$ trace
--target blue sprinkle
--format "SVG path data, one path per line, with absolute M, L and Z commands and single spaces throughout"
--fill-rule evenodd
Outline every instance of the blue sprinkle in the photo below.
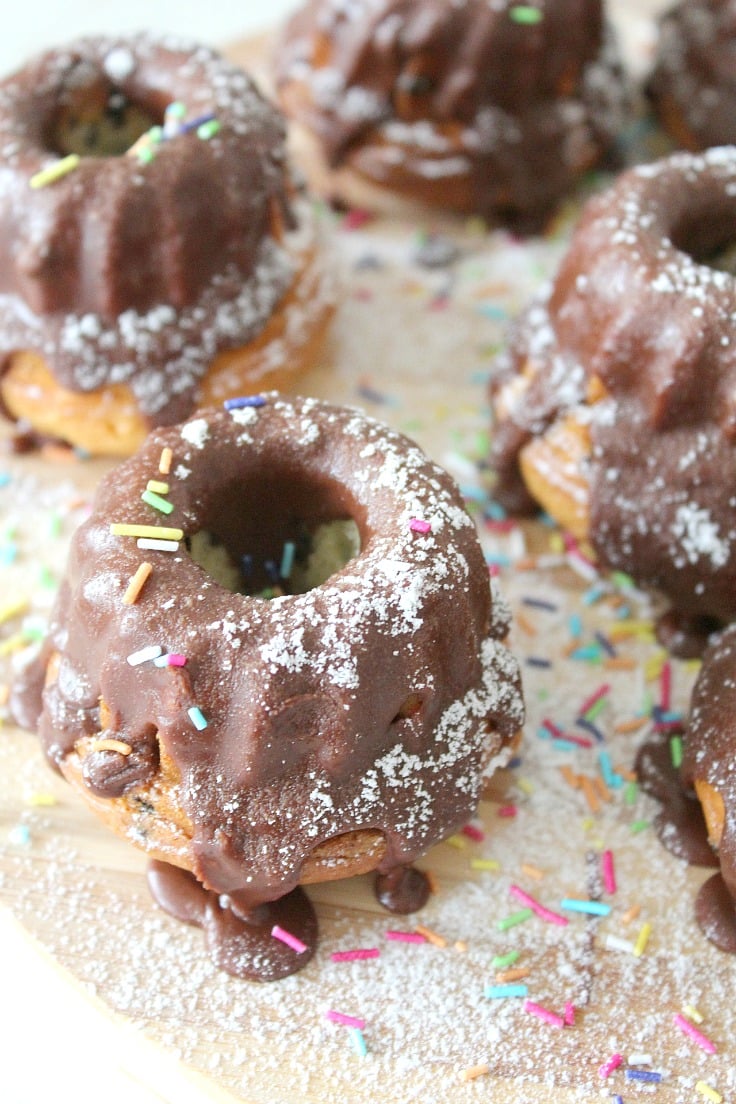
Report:
M 606 785 L 612 788 L 620 788 L 623 784 L 623 778 L 613 770 L 610 754 L 606 751 L 599 752 L 599 769 Z
M 616 649 L 610 640 L 600 631 L 596 631 L 594 634 L 596 640 L 610 657 L 616 657 L 617 653 Z
M 528 988 L 527 984 L 517 983 L 511 984 L 486 986 L 484 990 L 485 997 L 489 999 L 503 999 L 511 997 L 526 997 L 528 993 Z
M 19 824 L 10 829 L 9 835 L 9 839 L 12 844 L 20 846 L 29 846 L 31 839 L 30 829 L 24 824 Z
M 14 544 L 9 544 L 0 546 L 0 566 L 8 566 L 16 560 L 17 554 L 17 546 Z
M 243 576 L 247 578 L 252 574 L 253 568 L 253 556 L 250 554 L 244 554 L 241 558 L 241 568 Z
M 188 715 L 193 724 L 198 731 L 201 731 L 207 728 L 208 723 L 199 707 L 193 706 L 188 709 Z
M 210 112 L 209 113 L 201 115 L 180 124 L 179 133 L 184 134 L 196 130 L 201 126 L 206 123 L 213 121 L 215 117 L 214 113 Z
M 364 1057 L 367 1055 L 367 1046 L 362 1032 L 359 1028 L 351 1027 L 349 1029 L 353 1046 L 356 1052 L 359 1056 Z
M 580 616 L 577 614 L 571 614 L 568 621 L 568 627 L 570 634 L 573 638 L 579 638 L 582 634 L 582 622 Z
M 0 488 L 8 485 L 11 481 L 11 476 L 9 472 L 0 471 Z
M 611 906 L 605 902 L 583 900 L 566 898 L 562 900 L 560 907 L 564 910 L 577 912 L 595 916 L 606 916 L 610 914 L 611 910 Z
M 656 1071 L 641 1070 L 635 1069 L 627 1069 L 625 1072 L 625 1078 L 630 1081 L 649 1082 L 658 1083 L 662 1081 L 662 1074 Z
M 583 717 L 578 717 L 575 722 L 577 726 L 588 732 L 599 742 L 605 742 L 605 736 L 601 729 L 592 722 Z
M 248 407 L 260 407 L 266 404 L 266 399 L 261 395 L 251 395 L 228 399 L 224 401 L 223 405 L 226 411 Z
M 597 645 L 589 645 L 578 648 L 570 654 L 570 659 L 577 659 L 592 662 L 601 662 L 601 647 Z
M 270 580 L 275 583 L 279 581 L 279 568 L 275 560 L 269 559 L 264 562 L 264 569 Z
M 295 544 L 292 540 L 284 543 L 280 568 L 280 577 L 287 580 L 291 574 L 293 566 L 295 554 Z
M 486 562 L 489 566 L 506 567 L 511 567 L 511 559 L 507 556 L 499 553 L 497 554 L 486 554 Z
M 530 596 L 522 598 L 522 604 L 526 606 L 546 610 L 552 612 L 556 612 L 559 608 L 556 604 L 543 599 L 535 598 Z
M 526 658 L 526 663 L 530 666 L 540 668 L 552 668 L 552 662 L 545 658 L 534 656 L 530 656 Z
M 476 309 L 478 313 L 489 319 L 497 321 L 504 321 L 508 319 L 508 312 L 503 306 L 492 303 L 481 303 Z
M 598 583 L 592 586 L 583 594 L 582 599 L 583 604 L 587 606 L 593 605 L 602 597 L 605 592 L 605 588 L 602 584 Z
M 484 512 L 484 517 L 494 521 L 501 521 L 507 519 L 507 512 L 501 504 L 492 499 L 487 502 Z

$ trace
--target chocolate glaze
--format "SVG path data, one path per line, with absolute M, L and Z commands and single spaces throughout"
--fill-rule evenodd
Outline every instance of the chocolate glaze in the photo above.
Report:
M 283 120 L 245 74 L 213 51 L 172 37 L 159 39 L 144 34 L 119 38 L 87 38 L 39 57 L 0 84 L 0 361 L 19 349 L 40 353 L 64 388 L 90 392 L 108 382 L 129 383 L 143 412 L 156 424 L 171 424 L 190 413 L 198 381 L 218 352 L 244 345 L 259 333 L 293 280 L 293 261 L 275 236 L 275 226 L 295 224 L 285 161 Z M 176 135 L 160 145 L 151 163 L 143 164 L 134 156 L 84 156 L 75 170 L 47 187 L 31 189 L 29 179 L 60 156 L 55 146 L 57 120 L 80 73 L 85 73 L 93 96 L 102 82 L 160 122 L 168 103 L 181 100 L 191 118 L 214 113 L 221 130 L 207 142 L 192 132 Z
M 659 839 L 670 852 L 691 864 L 705 866 L 717 866 L 718 862 L 708 841 L 707 831 L 701 807 L 694 790 L 684 785 L 679 770 L 673 766 L 669 741 L 674 732 L 666 736 L 646 741 L 638 751 L 635 768 L 638 780 L 643 790 L 660 802 L 662 806 L 655 818 L 654 825 Z
M 648 82 L 647 91 L 664 124 L 677 140 L 693 150 L 736 142 L 736 0 L 681 0 L 660 17 L 658 42 L 654 68 Z M 672 112 L 676 118 L 673 126 Z
M 375 889 L 377 900 L 389 911 L 399 914 L 407 914 L 418 910 L 426 904 L 430 893 L 429 882 L 425 874 L 413 867 L 396 867 L 387 873 L 377 875 Z
M 190 872 L 153 859 L 149 864 L 148 883 L 153 898 L 162 909 L 178 919 L 202 928 L 211 957 L 219 968 L 239 978 L 256 981 L 273 981 L 287 976 L 304 967 L 312 957 L 316 948 L 318 927 L 316 914 L 306 894 L 298 887 L 282 898 L 241 915 L 228 897 L 205 889 Z M 298 939 L 307 949 L 298 952 L 271 934 L 276 924 Z
M 522 491 L 517 458 L 524 445 L 566 411 L 575 411 L 589 427 L 593 448 L 584 474 L 589 484 L 590 539 L 602 564 L 629 572 L 640 583 L 666 593 L 681 614 L 724 621 L 736 615 L 736 491 L 734 445 L 736 434 L 736 345 L 733 340 L 733 320 L 736 310 L 736 279 L 708 265 L 707 258 L 734 239 L 736 224 L 736 149 L 724 146 L 701 155 L 679 154 L 623 174 L 611 188 L 587 203 L 553 283 L 515 324 L 492 386 L 494 393 L 523 371 L 530 381 L 494 434 L 491 463 L 500 475 L 499 496 L 518 501 Z M 593 377 L 604 386 L 606 397 L 592 405 L 586 403 L 587 386 Z
M 79 737 L 103 734 L 137 747 L 153 727 L 172 782 L 169 793 L 186 839 L 177 856 L 207 889 L 236 898 L 246 911 L 285 895 L 296 886 L 313 851 L 326 841 L 361 828 L 384 834 L 386 844 L 378 869 L 382 875 L 406 866 L 472 816 L 487 776 L 506 760 L 523 715 L 518 666 L 501 642 L 508 629 L 508 610 L 492 589 L 474 526 L 451 479 L 410 442 L 357 412 L 269 394 L 260 408 L 204 412 L 182 427 L 155 431 L 138 454 L 101 482 L 90 519 L 76 532 L 50 630 L 39 657 L 14 686 L 12 707 L 19 723 L 38 730 L 49 759 L 63 771 L 79 758 Z M 236 562 L 247 552 L 258 563 L 279 553 L 285 541 L 331 520 L 353 518 L 360 532 L 361 552 L 320 586 L 304 593 L 267 600 L 225 590 L 185 553 L 140 552 L 134 539 L 111 535 L 111 522 L 179 526 L 188 536 L 205 529 L 225 545 Z M 143 847 L 155 848 L 172 813 L 161 805 L 155 779 L 115 800 L 128 802 L 128 836 Z M 174 450 L 168 497 L 175 511 L 163 520 L 140 498 L 165 446 Z M 185 667 L 129 666 L 125 657 L 152 642 L 188 658 Z M 127 583 L 144 557 L 154 568 L 136 604 L 121 605 Z M 187 712 L 195 704 L 203 711 L 208 727 L 198 734 Z M 412 531 L 411 518 L 430 521 L 430 533 Z M 49 660 L 58 655 L 58 669 L 42 687 Z
M 347 6 L 339 0 L 309 0 L 288 20 L 273 58 L 276 83 L 284 108 L 317 135 L 333 168 L 346 164 L 374 182 L 430 203 L 538 226 L 571 187 L 576 177 L 609 150 L 621 125 L 625 104 L 620 68 L 605 22 L 601 0 L 541 0 L 539 21 L 532 25 L 513 19 L 514 4 L 474 0 L 362 0 Z

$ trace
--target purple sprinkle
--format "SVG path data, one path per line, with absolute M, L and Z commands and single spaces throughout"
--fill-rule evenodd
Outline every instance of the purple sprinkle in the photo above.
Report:
M 618 655 L 616 648 L 608 638 L 600 631 L 596 631 L 594 634 L 596 640 L 610 657 L 614 658 Z
M 601 743 L 605 742 L 605 734 L 592 722 L 583 717 L 578 717 L 575 722 L 577 726 L 592 734 L 596 740 Z
M 550 668 L 553 663 L 549 660 L 541 657 L 533 656 L 526 657 L 526 663 L 530 666 L 540 668 Z
M 635 1069 L 627 1069 L 625 1072 L 625 1078 L 630 1081 L 649 1082 L 658 1083 L 662 1081 L 662 1074 L 656 1071 L 652 1071 Z
M 522 598 L 522 604 L 526 606 L 546 610 L 552 612 L 556 612 L 559 607 L 555 604 L 546 600 L 545 600 L 528 596 Z
M 228 411 L 248 407 L 260 407 L 266 404 L 266 399 L 261 395 L 252 395 L 233 398 L 225 400 L 223 404 L 224 408 Z
M 202 125 L 215 119 L 214 113 L 210 112 L 186 121 L 181 124 L 178 133 L 183 134 L 196 130 Z

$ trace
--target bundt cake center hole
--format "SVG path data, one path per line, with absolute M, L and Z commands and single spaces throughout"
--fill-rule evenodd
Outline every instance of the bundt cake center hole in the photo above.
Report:
M 674 246 L 698 263 L 714 270 L 736 275 L 736 236 L 733 213 L 715 212 L 700 219 L 690 218 L 685 220 L 672 231 L 671 238 Z
M 230 591 L 268 599 L 288 594 L 303 594 L 321 585 L 360 553 L 360 532 L 354 520 L 347 518 L 323 522 L 311 530 L 303 524 L 294 525 L 291 534 L 273 539 L 264 555 L 263 546 L 253 551 L 232 547 L 211 530 L 200 530 L 187 541 L 189 556 L 221 586 Z
M 129 95 L 93 63 L 79 60 L 69 71 L 62 84 L 55 111 L 46 135 L 46 144 L 50 151 L 65 156 L 72 154 L 90 157 L 112 157 L 124 155 L 145 134 L 153 128 L 162 124 L 162 117 L 158 109 Z

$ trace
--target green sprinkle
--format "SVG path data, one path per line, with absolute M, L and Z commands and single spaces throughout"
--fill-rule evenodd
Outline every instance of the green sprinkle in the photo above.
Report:
M 532 917 L 533 913 L 532 908 L 524 908 L 514 913 L 513 913 L 497 922 L 497 930 L 501 931 L 505 931 L 513 927 L 526 921 Z
M 638 784 L 635 780 L 631 780 L 627 784 L 624 791 L 624 798 L 625 804 L 629 805 L 629 806 L 634 804 L 638 795 Z
M 40 586 L 46 589 L 55 589 L 57 585 L 57 579 L 51 570 L 47 566 L 42 566 L 39 571 L 38 580 Z
M 208 140 L 217 134 L 221 128 L 220 121 L 213 119 L 202 124 L 198 127 L 196 132 L 198 137 L 203 140 Z
M 623 589 L 635 589 L 635 584 L 633 578 L 624 572 L 620 571 L 614 571 L 611 575 L 611 579 L 615 585 Z
M 607 695 L 598 699 L 598 701 L 594 703 L 586 713 L 584 718 L 590 721 L 594 721 L 598 716 L 606 707 L 608 703 L 608 699 Z
M 633 822 L 630 827 L 631 834 L 637 834 L 646 829 L 650 827 L 650 822 L 644 819 L 642 819 Z
M 679 735 L 673 735 L 669 742 L 672 765 L 676 770 L 682 765 L 683 755 L 683 748 L 682 737 Z
M 520 957 L 520 950 L 513 950 L 504 955 L 496 955 L 492 960 L 492 968 L 497 970 L 504 969 L 514 964 Z
M 517 24 L 528 25 L 535 25 L 542 21 L 543 15 L 539 9 L 526 5 L 517 5 L 510 9 L 509 14 L 510 19 Z
M 52 539 L 56 538 L 61 534 L 62 524 L 60 516 L 55 513 L 50 515 L 48 525 L 48 536 Z
M 141 497 L 142 501 L 156 509 L 160 512 L 167 515 L 172 513 L 174 509 L 174 505 L 170 502 L 152 491 L 147 490 L 142 493 Z

